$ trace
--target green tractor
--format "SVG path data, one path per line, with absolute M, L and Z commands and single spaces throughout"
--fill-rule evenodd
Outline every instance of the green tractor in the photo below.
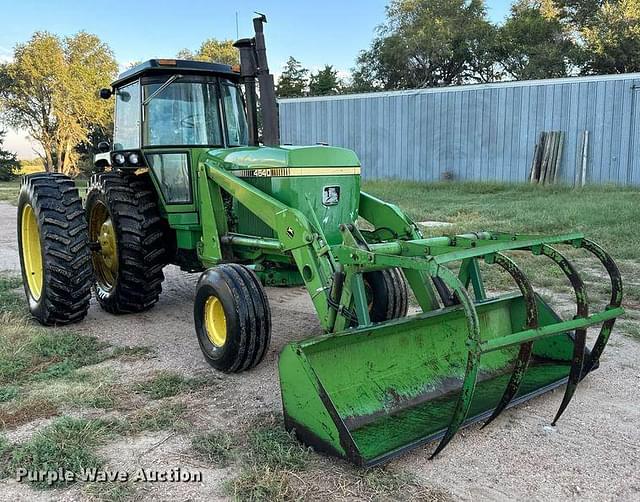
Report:
M 571 399 L 581 378 L 596 368 L 617 316 L 621 316 L 622 284 L 616 264 L 604 250 L 578 232 L 551 237 L 484 232 L 424 239 L 418 227 L 399 208 L 360 191 L 360 163 L 354 151 L 328 146 L 280 146 L 273 79 L 268 70 L 263 32 L 264 16 L 254 19 L 255 37 L 238 41 L 240 67 L 180 60 L 150 60 L 125 72 L 101 96 L 116 100 L 114 144 L 102 146 L 83 206 L 73 181 L 60 174 L 37 174 L 24 177 L 18 208 L 19 243 L 25 289 L 32 315 L 43 324 L 58 325 L 79 321 L 86 315 L 92 290 L 101 308 L 116 315 L 146 311 L 158 300 L 167 263 L 199 274 L 194 309 L 195 333 L 205 359 L 219 371 L 240 372 L 256 367 L 270 348 L 271 316 L 265 286 L 304 286 L 309 293 L 325 334 L 289 343 L 280 354 L 279 367 L 285 426 L 310 446 L 366 466 L 381 463 L 406 450 L 440 437 L 434 455 L 443 449 L 461 426 L 482 420 L 492 421 L 506 408 L 562 385 L 566 389 L 556 421 Z M 575 317 L 564 321 L 536 292 L 506 251 L 526 251 L 556 263 L 574 287 L 577 307 Z M 596 255 L 611 277 L 611 298 L 605 310 L 589 313 L 584 282 L 556 245 L 570 245 Z M 517 287 L 514 293 L 488 298 L 480 272 L 480 261 L 509 273 Z M 594 347 L 586 348 L 587 327 L 601 325 Z M 421 312 L 407 317 L 410 288 Z M 258 100 L 262 119 L 262 139 L 258 127 Z

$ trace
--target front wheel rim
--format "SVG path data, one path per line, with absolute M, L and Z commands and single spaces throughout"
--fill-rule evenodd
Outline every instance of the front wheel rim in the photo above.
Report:
M 204 325 L 208 340 L 216 347 L 219 348 L 223 347 L 226 342 L 227 335 L 226 318 L 222 304 L 222 303 L 216 296 L 210 296 L 205 303 L 204 310 Z

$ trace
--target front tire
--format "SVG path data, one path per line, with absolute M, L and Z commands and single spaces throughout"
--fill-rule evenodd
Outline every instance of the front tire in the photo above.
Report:
M 24 177 L 18 200 L 18 240 L 23 282 L 31 314 L 43 325 L 61 325 L 80 321 L 85 317 L 89 306 L 91 292 L 92 272 L 87 227 L 81 200 L 73 180 L 64 175 L 56 173 L 39 173 Z
M 198 282 L 194 307 L 195 328 L 199 344 L 207 362 L 216 369 L 226 372 L 240 372 L 255 367 L 263 359 L 269 345 L 271 330 L 271 313 L 264 289 L 254 272 L 246 267 L 236 264 L 223 264 L 207 270 L 202 274 Z
M 156 194 L 148 174 L 135 175 L 131 174 L 104 173 L 92 175 L 86 198 L 86 209 L 89 237 L 92 249 L 92 260 L 96 279 L 93 287 L 96 298 L 103 309 L 113 314 L 136 313 L 149 309 L 158 301 L 164 278 L 163 270 L 168 258 L 164 228 L 156 200 Z
M 405 279 L 402 271 L 398 268 L 392 268 L 373 272 L 364 273 L 363 276 L 369 309 L 370 320 L 373 322 L 383 322 L 389 320 L 401 318 L 407 316 L 408 306 L 408 291 Z

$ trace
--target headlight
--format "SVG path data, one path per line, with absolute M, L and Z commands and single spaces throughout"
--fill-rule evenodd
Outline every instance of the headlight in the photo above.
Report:
M 130 155 L 129 153 L 128 159 L 129 163 L 133 165 L 137 165 L 138 164 L 140 159 L 138 154 L 136 153 L 131 153 Z
M 125 163 L 125 156 L 121 153 L 116 153 L 113 158 L 116 165 L 124 165 Z

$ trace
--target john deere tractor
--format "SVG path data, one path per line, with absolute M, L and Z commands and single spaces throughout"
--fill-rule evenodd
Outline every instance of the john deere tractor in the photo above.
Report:
M 597 367 L 617 316 L 621 316 L 622 284 L 616 264 L 602 248 L 578 232 L 555 236 L 517 235 L 486 231 L 425 239 L 414 222 L 398 208 L 360 190 L 360 163 L 354 151 L 330 146 L 285 146 L 279 145 L 277 107 L 264 44 L 263 17 L 254 19 L 255 37 L 236 41 L 241 63 L 237 68 L 213 63 L 162 59 L 150 60 L 123 73 L 101 97 L 116 100 L 114 145 L 102 145 L 83 205 L 73 181 L 60 173 L 25 176 L 19 197 L 18 226 L 23 277 L 31 314 L 43 324 L 60 325 L 81 320 L 86 315 L 92 290 L 99 305 L 113 315 L 146 311 L 158 301 L 167 263 L 200 274 L 194 304 L 195 333 L 205 358 L 217 371 L 240 372 L 256 367 L 269 349 L 271 317 L 265 286 L 305 286 L 325 334 L 289 343 L 278 357 L 285 423 L 305 444 L 363 465 L 373 465 L 426 442 L 441 438 L 434 455 L 442 450 L 461 426 L 481 420 L 492 421 L 506 408 L 562 385 L 566 390 L 554 424 L 569 403 L 580 380 Z M 558 265 L 575 290 L 576 315 L 564 320 L 538 295 L 508 252 L 525 251 Z M 611 297 L 605 310 L 589 313 L 585 283 L 558 247 L 562 244 L 594 254 L 610 275 Z M 480 271 L 480 261 L 489 269 L 503 269 L 513 278 L 515 292 L 489 298 Z M 587 327 L 601 325 L 593 348 L 586 348 Z M 410 289 L 419 308 L 415 315 L 407 316 Z M 258 87 L 262 126 L 258 127 Z

